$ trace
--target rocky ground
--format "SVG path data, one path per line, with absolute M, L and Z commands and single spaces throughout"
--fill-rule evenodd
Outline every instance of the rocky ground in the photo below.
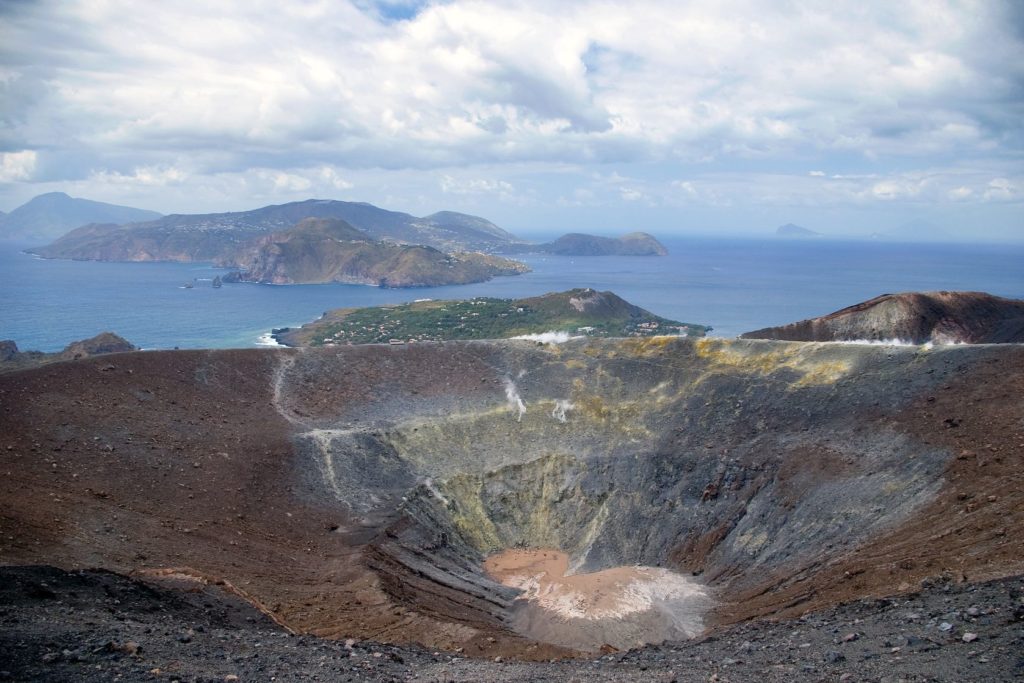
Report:
M 183 679 L 345 677 L 445 680 L 709 680 L 875 679 L 1008 680 L 1020 672 L 1019 582 L 986 586 L 982 582 L 1024 573 L 1024 346 L 896 347 L 657 338 L 577 341 L 554 347 L 510 341 L 303 349 L 125 353 L 0 374 L 0 566 L 46 565 L 176 580 L 173 596 L 120 587 L 122 579 L 32 578 L 52 585 L 12 589 L 16 572 L 0 578 L 6 612 L 0 616 L 0 669 L 21 680 L 113 678 L 122 667 L 124 680 L 137 680 L 155 669 Z M 716 601 L 702 621 L 717 628 L 716 639 L 592 661 L 549 662 L 572 652 L 532 641 L 510 627 L 514 592 L 486 577 L 479 564 L 490 553 L 515 547 L 558 548 L 578 573 L 639 564 L 697 576 Z M 905 600 L 925 580 L 946 575 L 957 582 Z M 392 643 L 378 648 L 344 647 L 347 639 Z M 275 624 L 330 640 L 289 638 Z M 802 619 L 806 620 L 754 625 L 753 619 Z M 210 584 L 248 601 L 211 594 Z
M 95 681 L 127 680 L 206 681 L 634 681 L 1010 681 L 1024 678 L 1024 577 L 973 584 L 929 580 L 916 592 L 887 599 L 858 601 L 791 620 L 752 622 L 720 630 L 693 641 L 663 644 L 601 657 L 540 663 L 466 658 L 457 653 L 350 640 L 325 640 L 288 633 L 245 603 L 215 586 L 157 586 L 103 571 L 66 572 L 48 567 L 7 567 L 0 570 L 0 680 Z

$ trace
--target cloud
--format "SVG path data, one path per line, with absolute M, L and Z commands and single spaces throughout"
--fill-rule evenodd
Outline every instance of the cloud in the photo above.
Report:
M 442 192 L 453 194 L 495 194 L 509 196 L 513 193 L 515 189 L 512 184 L 502 180 L 486 179 L 457 179 L 451 175 L 445 174 L 440 177 L 440 185 Z
M 0 149 L 5 150 L 0 181 L 11 187 L 29 183 L 76 183 L 82 192 L 163 193 L 188 211 L 192 197 L 232 203 L 361 190 L 369 200 L 372 186 L 420 205 L 440 200 L 525 197 L 563 206 L 666 205 L 798 204 L 803 205 L 918 202 L 1001 203 L 1021 200 L 1017 164 L 1024 144 L 1024 73 L 1019 66 L 1023 49 L 1011 2 L 964 4 L 953 0 L 904 3 L 897 18 L 890 3 L 841 0 L 821 6 L 739 0 L 705 3 L 641 0 L 632 3 L 469 0 L 232 1 L 214 8 L 198 0 L 158 3 L 41 0 L 3 5 L 0 32 Z M 570 182 L 544 175 L 568 165 L 580 170 Z M 539 173 L 514 178 L 508 169 L 527 167 Z
M 993 73 L 981 45 L 1007 51 L 1013 43 L 995 11 L 979 12 L 944 3 L 911 6 L 901 22 L 891 24 L 887 7 L 839 2 L 834 10 L 766 11 L 759 3 L 737 2 L 696 5 L 647 1 L 624 6 L 597 2 L 516 4 L 458 1 L 435 5 L 419 3 L 281 3 L 259 0 L 214 13 L 199 1 L 152 5 L 113 0 L 105 3 L 31 3 L 8 13 L 10 80 L 45 83 L 43 98 L 20 103 L 18 135 L 40 143 L 47 122 L 69 124 L 70 141 L 118 148 L 203 150 L 215 139 L 232 165 L 243 165 L 254 151 L 274 157 L 342 157 L 347 165 L 422 166 L 546 158 L 551 153 L 606 159 L 627 149 L 634 158 L 654 157 L 669 150 L 682 155 L 753 156 L 801 148 L 862 149 L 881 147 L 903 154 L 935 147 L 951 151 L 1020 130 L 1000 116 L 984 116 L 984 102 L 1015 97 L 1004 71 Z M 41 126 L 31 121 L 40 109 L 48 111 Z M 400 22 L 385 20 L 396 12 L 408 16 Z M 123 40 L 125 35 L 146 35 L 146 41 Z
M 630 187 L 622 187 L 619 191 L 620 197 L 624 200 L 632 202 L 641 200 L 646 198 L 646 195 L 638 189 Z
M 1005 178 L 994 178 L 988 184 L 984 192 L 985 199 L 1002 200 L 1009 200 L 1021 197 L 1021 189 L 1022 185 Z
M 35 169 L 37 161 L 37 154 L 32 150 L 4 153 L 0 154 L 0 183 L 8 183 L 30 179 Z
M 683 197 L 694 199 L 699 197 L 700 193 L 692 182 L 688 181 L 677 180 L 671 182 L 671 187 L 677 188 L 680 190 Z
M 102 170 L 93 172 L 90 176 L 90 180 L 99 184 L 115 184 L 150 186 L 162 186 L 180 184 L 188 177 L 184 171 L 174 167 L 142 167 L 134 169 L 130 174 L 125 174 L 115 171 Z

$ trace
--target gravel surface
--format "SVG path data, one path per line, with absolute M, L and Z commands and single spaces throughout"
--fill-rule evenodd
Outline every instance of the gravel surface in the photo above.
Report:
M 154 585 L 104 571 L 65 572 L 51 567 L 0 567 L 0 680 L 35 681 L 235 681 L 588 681 L 1010 681 L 1024 679 L 1024 576 L 970 585 L 941 579 L 925 581 L 917 592 L 882 600 L 861 600 L 787 621 L 746 623 L 690 641 L 609 654 L 597 659 L 538 663 L 473 659 L 453 653 L 351 640 L 326 640 L 289 633 L 240 600 L 214 586 Z

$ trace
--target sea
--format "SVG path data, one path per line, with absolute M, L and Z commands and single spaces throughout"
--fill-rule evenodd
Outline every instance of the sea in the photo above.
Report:
M 24 253 L 24 246 L 0 244 L 0 339 L 13 339 L 22 350 L 58 351 L 70 342 L 111 330 L 144 349 L 248 347 L 273 344 L 271 328 L 299 326 L 334 308 L 395 304 L 421 299 L 456 299 L 478 297 L 518 298 L 582 287 L 610 291 L 658 315 L 684 322 L 710 325 L 714 336 L 733 337 L 743 332 L 822 315 L 881 294 L 906 291 L 971 290 L 1024 299 L 1024 244 L 915 244 L 863 241 L 659 237 L 671 252 L 665 257 L 570 257 L 536 254 L 519 257 L 533 272 L 469 285 L 406 289 L 337 284 L 276 286 L 233 282 L 214 289 L 212 279 L 226 270 L 202 263 L 116 263 L 46 260 Z

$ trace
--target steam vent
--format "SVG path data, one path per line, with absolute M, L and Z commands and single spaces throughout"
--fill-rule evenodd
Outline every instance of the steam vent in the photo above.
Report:
M 1016 575 L 1024 569 L 1024 493 L 1020 464 L 1024 446 L 1024 349 L 1021 345 L 925 347 L 657 337 L 643 340 L 577 340 L 554 346 L 512 340 L 307 349 L 124 353 L 0 375 L 1 563 L 97 569 L 185 585 L 220 585 L 292 633 L 426 647 L 472 657 L 536 660 L 595 655 L 663 641 L 681 641 L 754 618 L 791 618 L 863 598 L 906 593 L 939 576 L 958 584 Z

